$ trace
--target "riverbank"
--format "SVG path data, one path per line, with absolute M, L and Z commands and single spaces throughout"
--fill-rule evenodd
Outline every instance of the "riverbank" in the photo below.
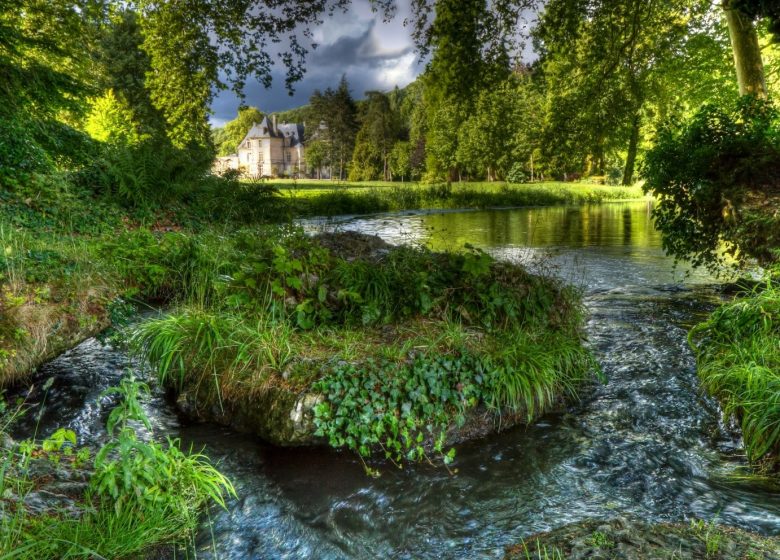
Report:
M 758 473 L 776 477 L 780 475 L 780 342 L 780 290 L 769 272 L 765 283 L 759 285 L 751 292 L 743 295 L 717 309 L 706 321 L 693 328 L 689 336 L 689 342 L 696 353 L 700 380 L 705 390 L 721 402 L 725 417 L 736 419 L 740 426 L 748 457 Z
M 750 560 L 775 560 L 780 558 L 780 539 L 763 537 L 738 529 L 695 520 L 687 524 L 648 524 L 637 520 L 615 519 L 610 521 L 592 520 L 566 525 L 552 531 L 529 536 L 520 543 L 507 549 L 505 560 L 582 560 L 586 559 L 621 560 L 696 560 L 700 559 L 723 560 L 741 559 Z
M 289 200 L 295 214 L 303 216 L 329 216 L 343 214 L 362 214 L 409 210 L 442 209 L 476 209 L 533 206 L 593 204 L 610 201 L 647 200 L 640 187 L 607 186 L 588 183 L 571 183 L 555 182 L 520 184 L 493 182 L 470 182 L 446 184 L 398 183 L 334 183 L 326 181 L 272 181 L 267 182 Z

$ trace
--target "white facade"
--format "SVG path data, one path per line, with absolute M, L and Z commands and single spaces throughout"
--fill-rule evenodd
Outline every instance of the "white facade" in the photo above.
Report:
M 230 164 L 248 176 L 255 177 L 299 176 L 305 174 L 305 148 L 303 142 L 304 129 L 302 125 L 293 123 L 282 123 L 277 125 L 275 116 L 271 121 L 266 116 L 261 123 L 253 125 L 238 147 L 237 152 Z

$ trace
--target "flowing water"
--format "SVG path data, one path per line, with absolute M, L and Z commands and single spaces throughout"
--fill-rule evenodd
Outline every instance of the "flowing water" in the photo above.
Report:
M 617 203 L 579 208 L 560 207 L 466 212 L 412 213 L 305 223 L 308 230 L 349 229 L 381 235 L 385 240 L 457 249 L 466 243 L 559 275 L 583 288 L 589 315 L 587 335 L 609 381 L 584 401 L 564 414 L 549 416 L 532 427 L 515 429 L 459 447 L 453 476 L 440 467 L 416 466 L 400 471 L 388 466 L 379 479 L 368 478 L 355 456 L 326 449 L 278 449 L 217 426 L 184 424 L 159 394 L 146 403 L 158 436 L 171 435 L 205 449 L 236 485 L 239 498 L 231 502 L 228 511 L 212 511 L 199 538 L 199 557 L 240 559 L 293 558 L 501 558 L 505 546 L 535 532 L 578 520 L 626 515 L 660 521 L 683 521 L 696 516 L 772 535 L 780 535 L 780 495 L 739 475 L 746 466 L 737 434 L 722 422 L 718 405 L 698 390 L 694 359 L 686 343 L 686 331 L 718 303 L 721 288 L 705 274 L 686 274 L 663 255 L 647 203 Z M 38 380 L 54 379 L 51 389 L 31 391 L 30 402 L 46 401 L 39 419 L 31 415 L 18 431 L 46 435 L 58 426 L 72 427 L 85 442 L 99 442 L 111 401 L 97 396 L 133 365 L 122 353 L 90 340 L 40 369 Z

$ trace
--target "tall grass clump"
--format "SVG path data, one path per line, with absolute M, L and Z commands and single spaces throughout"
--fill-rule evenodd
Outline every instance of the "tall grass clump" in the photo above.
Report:
M 118 395 L 120 399 L 107 420 L 108 439 L 95 455 L 86 491 L 69 510 L 47 509 L 33 515 L 24 504 L 25 496 L 41 482 L 30 477 L 30 464 L 34 461 L 51 462 L 62 476 L 70 478 L 69 469 L 83 469 L 90 456 L 88 448 L 75 449 L 76 434 L 68 430 L 59 430 L 41 443 L 23 442 L 2 449 L 2 487 L 4 499 L 0 505 L 0 559 L 122 558 L 141 557 L 166 549 L 173 554 L 179 549 L 191 549 L 200 514 L 212 503 L 225 507 L 227 498 L 236 495 L 232 484 L 200 453 L 182 451 L 180 441 L 170 439 L 164 444 L 140 438 L 137 430 L 140 425 L 151 431 L 151 425 L 140 404 L 140 398 L 149 390 L 146 385 L 128 377 L 106 393 Z M 8 427 L 7 423 L 2 426 L 4 434 Z
M 720 307 L 705 321 L 692 329 L 689 340 L 697 355 L 700 378 L 705 389 L 722 403 L 724 414 L 737 419 L 741 427 L 748 458 L 763 471 L 777 473 L 780 468 L 780 288 L 771 279 L 750 294 Z
M 131 347 L 152 365 L 161 384 L 181 391 L 186 386 L 212 391 L 217 401 L 241 390 L 248 394 L 261 389 L 273 374 L 279 374 L 292 357 L 292 350 L 289 341 L 291 330 L 289 325 L 260 318 L 228 312 L 193 308 L 183 308 L 169 315 L 140 323 L 130 338 Z
M 532 335 L 524 333 L 514 333 L 497 345 L 491 356 L 488 369 L 493 372 L 490 390 L 485 398 L 489 407 L 497 412 L 506 411 L 524 414 L 527 423 L 548 411 L 563 400 L 575 399 L 582 384 L 589 381 L 591 374 L 599 368 L 592 356 L 577 339 L 563 333 L 547 333 Z

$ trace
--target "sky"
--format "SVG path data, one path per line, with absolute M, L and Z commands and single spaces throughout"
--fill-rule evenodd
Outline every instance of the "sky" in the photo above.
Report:
M 267 90 L 258 81 L 248 80 L 245 92 L 245 103 L 267 113 L 293 108 L 306 104 L 314 90 L 337 86 L 342 74 L 346 75 L 353 97 L 361 99 L 366 91 L 374 90 L 389 91 L 396 86 L 403 87 L 413 81 L 425 68 L 415 51 L 410 35 L 411 29 L 402 25 L 409 14 L 409 0 L 399 0 L 395 17 L 389 22 L 383 22 L 382 14 L 372 13 L 368 0 L 353 0 L 348 12 L 337 11 L 332 17 L 324 17 L 323 24 L 312 29 L 314 42 L 319 46 L 308 54 L 305 77 L 296 84 L 294 96 L 289 95 L 284 85 L 285 68 L 278 63 L 273 70 L 273 85 Z M 236 116 L 239 100 L 232 91 L 219 92 L 213 104 L 211 121 L 214 126 L 221 126 Z

